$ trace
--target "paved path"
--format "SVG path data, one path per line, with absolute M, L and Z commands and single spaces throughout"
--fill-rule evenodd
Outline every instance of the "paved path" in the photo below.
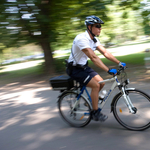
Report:
M 53 91 L 49 86 L 48 81 L 38 81 L 40 82 L 23 84 L 17 83 L 8 84 L 0 88 L 0 150 L 99 150 L 119 150 L 117 149 L 126 150 L 149 150 L 150 144 L 149 140 L 150 134 L 150 129 L 140 132 L 136 132 L 127 130 L 122 127 L 118 123 L 114 118 L 112 113 L 110 113 L 110 109 L 109 104 L 104 111 L 109 117 L 107 121 L 103 123 L 91 121 L 89 125 L 83 128 L 74 128 L 69 126 L 60 118 L 57 107 L 57 97 L 59 93 L 58 91 Z M 131 87 L 135 87 L 140 88 L 150 95 L 150 84 L 146 82 L 131 82 Z

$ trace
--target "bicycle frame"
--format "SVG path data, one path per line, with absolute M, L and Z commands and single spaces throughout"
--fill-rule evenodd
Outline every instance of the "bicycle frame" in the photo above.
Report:
M 101 108 L 101 111 L 107 101 L 111 94 L 115 88 L 117 86 L 121 84 L 119 82 L 116 75 L 115 77 L 114 77 L 110 79 L 108 79 L 98 82 L 99 84 L 109 82 L 114 81 L 110 89 L 107 93 L 103 100 L 103 101 L 99 106 L 100 110 Z
M 104 98 L 103 102 L 100 104 L 99 105 L 100 110 L 102 110 L 102 109 L 112 93 L 115 88 L 115 87 L 120 85 L 120 83 L 117 78 L 117 76 L 113 76 L 115 77 L 108 79 L 98 82 L 100 84 L 106 82 L 104 83 L 114 81 L 112 85 L 111 86 L 110 90 L 109 90 Z M 92 101 L 90 95 L 86 87 L 87 86 L 83 86 L 80 91 L 81 91 L 78 96 L 74 106 L 73 105 L 72 112 L 76 106 L 77 106 L 79 98 L 81 97 L 81 95 L 85 97 L 87 100 L 89 99 L 91 108 L 93 107 L 91 105 Z M 134 107 L 131 101 L 130 100 L 130 99 L 125 92 L 125 88 L 123 86 L 120 90 L 123 94 L 124 99 L 126 106 L 130 109 L 128 110 L 132 113 L 134 113 L 133 109 L 132 108 Z M 86 98 L 83 93 L 85 91 L 88 97 L 88 99 Z
M 109 97 L 115 88 L 116 86 L 120 84 L 117 79 L 117 76 L 114 77 L 110 79 L 107 79 L 99 82 L 99 84 L 105 82 L 109 82 L 114 81 L 114 82 L 111 87 L 109 91 L 105 97 L 103 101 L 100 105 L 100 107 L 101 111 Z M 83 86 L 80 91 L 81 91 L 78 96 L 77 98 L 77 102 L 76 100 L 74 107 L 72 108 L 72 112 L 77 105 L 78 103 L 78 101 L 81 95 L 84 96 L 83 93 L 85 91 L 88 97 L 90 102 L 92 103 L 92 100 L 88 91 L 86 87 L 87 86 Z M 92 106 L 91 107 L 92 109 Z

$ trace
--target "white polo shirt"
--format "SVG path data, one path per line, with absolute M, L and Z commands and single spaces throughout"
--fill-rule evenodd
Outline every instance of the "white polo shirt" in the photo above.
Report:
M 90 37 L 88 32 L 86 30 L 85 32 L 80 34 L 76 36 L 73 42 L 72 49 L 72 51 L 68 60 L 68 62 L 72 62 L 73 60 L 73 65 L 79 64 L 81 65 L 85 65 L 87 61 L 88 56 L 83 52 L 81 51 L 86 48 L 90 48 L 94 51 L 95 51 L 97 46 L 101 45 L 98 39 L 95 37 L 97 41 L 95 44 L 94 42 Z M 73 56 L 72 54 L 73 52 Z

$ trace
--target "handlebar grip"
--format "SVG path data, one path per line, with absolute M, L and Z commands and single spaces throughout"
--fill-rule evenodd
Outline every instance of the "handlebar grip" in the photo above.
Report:
M 127 67 L 126 66 L 124 67 L 120 66 L 120 67 L 117 72 L 117 75 L 120 75 L 121 71 L 125 70 Z

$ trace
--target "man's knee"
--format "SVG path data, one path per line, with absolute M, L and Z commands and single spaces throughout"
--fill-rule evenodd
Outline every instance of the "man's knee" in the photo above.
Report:
M 100 88 L 100 84 L 95 80 L 94 81 L 93 77 L 87 85 L 89 87 L 93 89 L 99 89 Z
M 104 87 L 105 83 L 102 83 L 100 84 L 101 88 Z
M 96 82 L 92 88 L 92 89 L 99 90 L 100 88 L 100 84 Z

